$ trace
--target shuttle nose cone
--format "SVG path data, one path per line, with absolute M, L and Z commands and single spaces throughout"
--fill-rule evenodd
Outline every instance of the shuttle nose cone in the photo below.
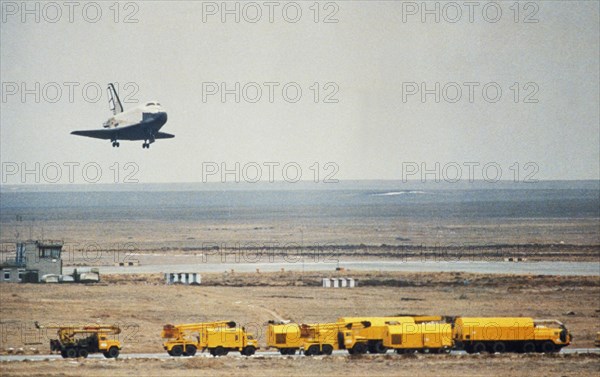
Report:
M 162 122 L 162 123 L 166 123 L 168 116 L 167 118 L 167 113 L 164 111 L 160 111 L 162 112 L 158 112 L 155 117 L 156 120 Z
M 158 112 L 148 113 L 143 113 L 143 121 L 146 122 L 158 123 L 162 124 L 166 123 L 167 119 L 167 113 L 163 111 Z

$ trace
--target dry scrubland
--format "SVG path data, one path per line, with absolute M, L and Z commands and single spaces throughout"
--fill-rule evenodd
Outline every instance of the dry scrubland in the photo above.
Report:
M 421 252 L 438 248 L 452 256 L 463 256 L 470 253 L 490 255 L 499 254 L 527 256 L 531 259 L 558 260 L 595 260 L 599 259 L 600 234 L 598 230 L 598 219 L 480 219 L 476 220 L 458 219 L 414 220 L 380 217 L 375 218 L 353 217 L 332 219 L 319 217 L 317 212 L 296 219 L 267 217 L 262 221 L 232 218 L 227 220 L 180 220 L 176 218 L 168 220 L 136 219 L 119 221 L 89 220 L 55 220 L 36 223 L 33 233 L 33 238 L 41 236 L 40 226 L 46 239 L 63 239 L 65 243 L 65 260 L 72 256 L 75 262 L 95 262 L 95 251 L 100 250 L 111 256 L 118 254 L 121 258 L 130 251 L 145 254 L 197 253 L 217 245 L 222 250 L 231 249 L 235 252 L 254 246 L 270 246 L 283 253 L 300 244 L 305 251 L 315 247 L 321 250 L 330 250 L 327 246 L 334 245 L 333 249 L 342 256 L 392 257 L 419 256 Z M 3 231 L 0 240 L 11 247 L 15 230 L 19 229 L 22 235 L 29 235 L 29 226 L 15 221 L 14 216 L 5 215 L 0 226 Z M 82 250 L 92 251 L 86 261 L 82 261 Z M 34 215 L 19 213 L 25 217 Z
M 571 347 L 592 348 L 595 333 L 600 330 L 600 277 L 570 277 L 455 274 L 345 272 L 341 274 L 359 279 L 361 287 L 354 289 L 326 289 L 318 286 L 323 273 L 203 274 L 203 286 L 165 286 L 160 275 L 122 275 L 104 276 L 102 283 L 94 285 L 2 285 L 1 294 L 2 347 L 31 347 L 22 342 L 43 342 L 37 348 L 43 353 L 48 353 L 48 338 L 55 335 L 36 332 L 32 322 L 76 323 L 81 321 L 117 323 L 122 325 L 123 353 L 162 353 L 160 330 L 164 324 L 232 318 L 256 334 L 263 348 L 265 344 L 264 326 L 268 320 L 280 318 L 306 322 L 331 321 L 342 315 L 389 315 L 401 313 L 428 313 L 448 315 L 527 316 L 562 319 L 575 337 Z M 160 360 L 156 359 L 140 360 L 58 360 L 35 362 L 2 362 L 0 368 L 3 376 L 46 376 L 191 375 L 226 376 L 236 375 L 287 376 L 393 375 L 398 376 L 528 376 L 532 375 L 581 376 L 597 376 L 600 371 L 599 355 L 423 355 L 403 356 L 395 355 L 354 357 L 340 356 L 308 358 L 303 357 L 289 358 L 255 356 L 248 360 L 231 354 L 223 358 L 202 357 Z
M 353 289 L 326 289 L 319 286 L 322 273 L 204 274 L 202 286 L 165 286 L 160 275 L 121 275 L 105 276 L 101 285 L 27 285 L 7 284 L 2 286 L 2 304 L 0 311 L 3 332 L 2 348 L 23 346 L 23 332 L 27 341 L 36 341 L 33 321 L 60 323 L 69 323 L 82 321 L 118 323 L 123 325 L 124 352 L 163 352 L 159 336 L 162 326 L 167 323 L 174 323 L 232 319 L 252 330 L 264 347 L 264 326 L 268 320 L 281 318 L 299 322 L 313 322 L 332 321 L 341 316 L 372 315 L 391 315 L 400 313 L 478 316 L 530 316 L 538 318 L 557 318 L 564 322 L 574 335 L 573 347 L 581 348 L 592 347 L 595 333 L 600 330 L 600 277 L 570 277 L 487 275 L 456 273 L 433 274 L 344 272 L 342 276 L 353 276 L 359 280 L 361 287 Z M 44 344 L 40 348 L 47 351 L 47 339 L 40 339 Z
M 487 275 L 462 273 L 340 272 L 340 276 L 358 278 L 360 287 L 356 289 L 322 289 L 319 278 L 335 276 L 334 271 L 298 273 L 222 273 L 202 274 L 203 286 L 165 286 L 161 275 L 102 275 L 102 283 L 94 285 L 25 285 L 3 284 L 0 288 L 1 350 L 11 347 L 37 348 L 41 353 L 47 353 L 49 335 L 34 331 L 33 322 L 56 323 L 104 322 L 121 324 L 122 328 L 123 353 L 162 353 L 160 334 L 163 324 L 232 318 L 255 333 L 264 348 L 266 321 L 279 318 L 303 322 L 333 321 L 339 316 L 360 315 L 427 314 L 489 316 L 528 316 L 560 319 L 574 334 L 573 348 L 592 348 L 595 333 L 600 330 L 600 275 L 592 277 L 574 277 Z M 47 238 L 66 238 L 65 266 L 110 265 L 132 253 L 145 265 L 169 263 L 178 255 L 180 260 L 205 254 L 214 243 L 221 250 L 208 261 L 218 262 L 223 254 L 228 257 L 247 250 L 252 255 L 258 249 L 248 248 L 247 244 L 278 244 L 277 253 L 298 253 L 293 246 L 286 249 L 282 245 L 302 245 L 301 253 L 314 253 L 313 247 L 344 259 L 403 258 L 460 258 L 495 260 L 508 256 L 523 256 L 531 260 L 561 261 L 572 260 L 598 263 L 600 254 L 597 220 L 557 220 L 454 222 L 371 221 L 353 219 L 347 222 L 329 223 L 319 220 L 300 224 L 296 221 L 272 223 L 161 221 L 104 222 L 100 221 L 59 221 L 43 226 Z M 172 359 L 125 360 L 64 360 L 0 363 L 1 376 L 41 376 L 194 375 L 223 376 L 240 375 L 281 376 L 386 375 L 405 376 L 597 376 L 600 372 L 600 358 L 596 355 L 488 355 L 474 356 L 440 355 L 386 356 L 293 358 L 255 356 L 247 360 L 231 354 L 222 358 L 203 357 Z M 88 244 L 100 248 L 100 257 L 81 254 Z M 326 249 L 320 247 L 325 244 L 336 246 Z M 8 223 L 2 229 L 12 229 Z

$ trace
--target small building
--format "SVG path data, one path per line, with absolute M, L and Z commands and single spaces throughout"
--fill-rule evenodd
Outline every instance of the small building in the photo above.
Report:
M 335 277 L 337 278 L 322 278 L 322 287 L 327 288 L 352 288 L 356 287 L 358 282 L 356 279 L 352 278 L 339 278 Z
M 56 275 L 58 276 L 62 274 L 62 264 L 61 255 L 63 244 L 61 241 L 41 241 L 32 241 L 18 242 L 16 245 L 16 254 L 14 259 L 8 259 L 0 265 L 0 282 L 32 282 L 36 283 L 41 282 L 45 275 Z
M 195 272 L 191 272 L 185 273 L 179 272 L 181 273 L 165 273 L 164 275 L 166 284 L 169 285 L 173 284 L 196 285 L 201 285 L 201 275 Z

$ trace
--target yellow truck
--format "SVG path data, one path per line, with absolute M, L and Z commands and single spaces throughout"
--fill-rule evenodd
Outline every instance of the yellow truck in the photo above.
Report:
M 449 353 L 453 347 L 452 332 L 452 324 L 437 321 L 435 322 L 415 322 L 411 317 L 405 317 L 398 321 L 391 322 L 384 327 L 383 340 L 383 347 L 393 349 L 399 354 L 416 352 L 429 353 Z
M 243 355 L 248 356 L 253 355 L 258 347 L 258 343 L 251 334 L 246 333 L 245 328 L 237 328 L 235 321 L 217 321 L 213 322 L 196 323 L 172 325 L 165 325 L 161 333 L 161 337 L 167 340 L 163 343 L 163 347 L 170 356 L 194 356 L 197 350 L 207 350 L 214 356 L 220 356 L 225 355 L 230 351 L 238 351 Z
M 118 326 L 94 324 L 86 325 L 50 325 L 44 326 L 35 321 L 36 328 L 41 329 L 57 329 L 58 339 L 50 339 L 50 347 L 51 351 L 59 352 L 63 358 L 73 358 L 80 357 L 87 358 L 90 353 L 97 353 L 101 352 L 107 358 L 114 358 L 118 357 L 121 347 L 120 341 L 109 336 L 120 334 L 121 330 Z
M 370 353 L 377 353 L 381 354 L 386 353 L 388 348 L 391 348 L 384 345 L 384 335 L 387 329 L 388 324 L 393 323 L 421 323 L 439 321 L 443 320 L 443 316 L 424 316 L 407 315 L 403 316 L 371 317 L 340 317 L 337 321 L 344 324 L 351 323 L 355 323 L 364 321 L 368 321 L 372 326 L 362 328 L 358 330 L 358 335 L 366 338 L 368 351 Z
M 258 343 L 252 334 L 247 333 L 244 328 L 230 328 L 220 327 L 208 331 L 207 334 L 206 349 L 214 356 L 221 356 L 225 355 L 230 351 L 238 351 L 241 355 L 250 356 L 254 354 L 258 348 Z
M 303 347 L 304 339 L 301 335 L 300 326 L 296 323 L 286 323 L 270 321 L 267 330 L 267 346 L 278 349 L 282 355 L 294 355 L 297 351 Z
M 368 351 L 367 340 L 365 337 L 358 335 L 358 330 L 371 326 L 367 320 L 362 322 L 344 323 L 305 324 L 300 325 L 301 336 L 304 340 L 302 346 L 303 352 L 305 356 L 322 355 L 331 355 L 333 350 L 341 350 L 346 349 L 351 354 L 364 354 Z
M 561 348 L 570 344 L 572 337 L 564 325 L 556 320 L 536 320 L 525 317 L 457 317 L 454 322 L 453 337 L 456 348 L 463 349 L 469 353 L 495 352 L 499 353 L 506 352 L 520 352 L 524 353 L 537 352 L 558 352 Z

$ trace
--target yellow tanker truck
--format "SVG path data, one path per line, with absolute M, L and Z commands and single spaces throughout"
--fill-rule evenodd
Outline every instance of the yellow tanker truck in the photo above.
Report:
M 499 353 L 506 352 L 520 352 L 524 353 L 539 352 L 547 353 L 560 351 L 561 348 L 570 344 L 572 337 L 564 325 L 556 320 L 537 320 L 525 317 L 457 317 L 454 322 L 453 337 L 456 348 L 463 349 L 469 353 L 495 352 Z
M 429 353 L 449 353 L 453 347 L 452 332 L 452 326 L 450 323 L 436 322 L 418 323 L 405 319 L 395 323 L 391 323 L 386 326 L 383 339 L 383 346 L 387 348 L 393 349 L 399 354 L 416 352 Z

